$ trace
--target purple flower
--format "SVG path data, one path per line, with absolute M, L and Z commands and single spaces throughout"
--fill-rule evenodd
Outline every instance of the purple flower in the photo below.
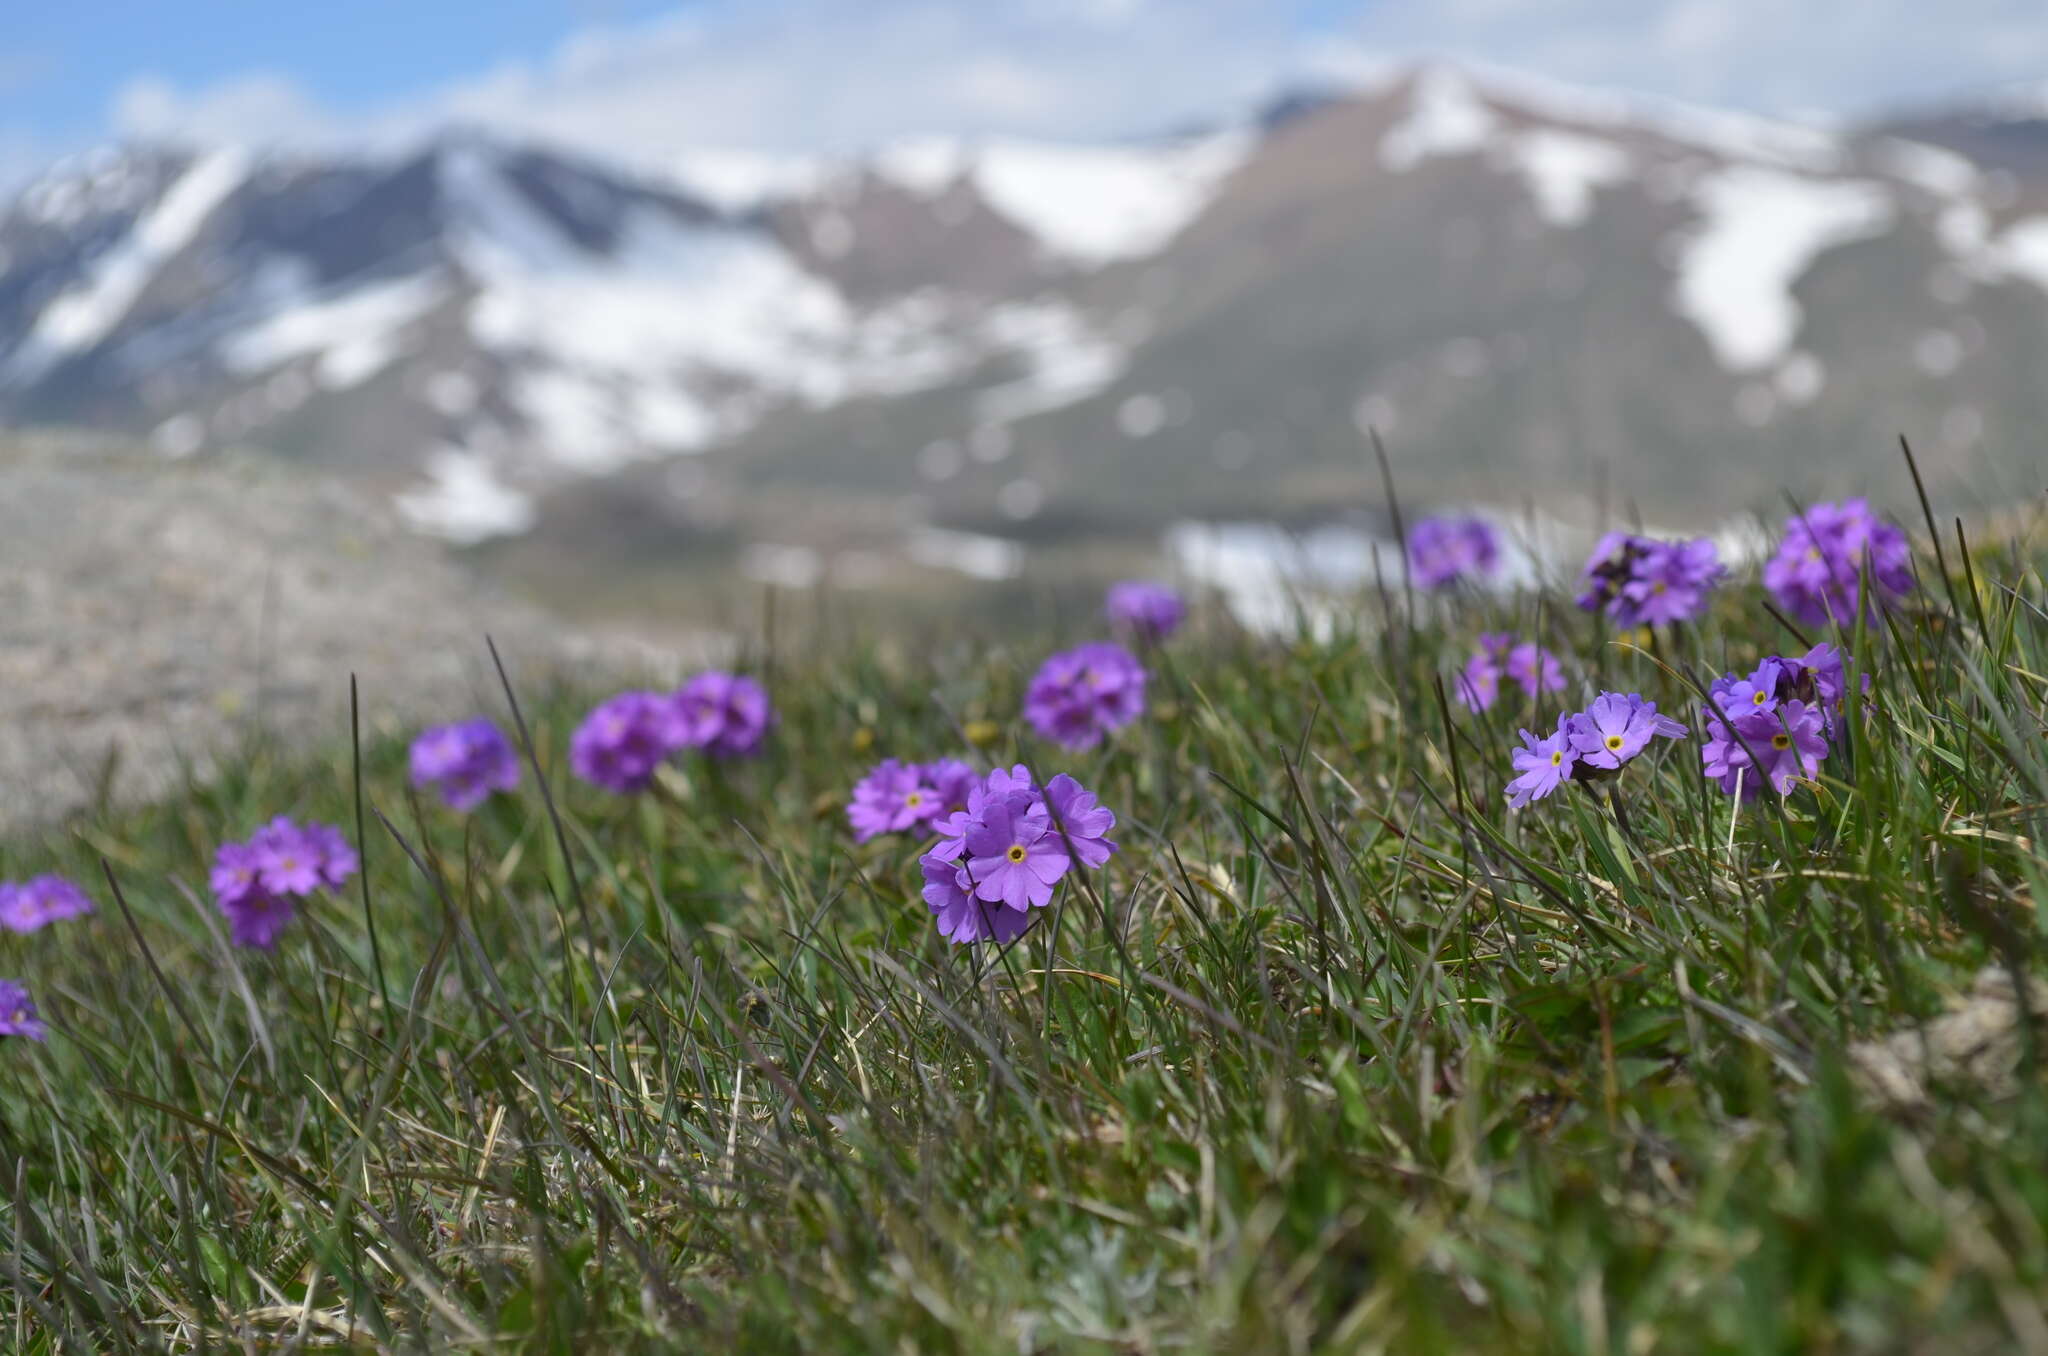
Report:
M 323 885 L 324 852 L 290 818 L 281 816 L 257 831 L 248 843 L 257 861 L 259 883 L 264 890 L 275 895 L 309 895 Z
M 1084 867 L 1099 869 L 1117 849 L 1117 845 L 1106 836 L 1115 824 L 1115 813 L 1098 804 L 1097 797 L 1069 775 L 1063 773 L 1054 776 L 1044 789 L 1044 800 L 1049 808 L 1053 837 L 1071 850 Z
M 1766 781 L 1781 795 L 1789 794 L 1793 781 L 1817 776 L 1820 763 L 1829 753 L 1820 709 L 1793 699 L 1774 709 L 1731 714 L 1731 724 L 1710 720 L 1702 752 L 1703 774 L 1718 781 L 1724 794 L 1736 794 L 1739 781 L 1742 798 L 1753 799 Z
M 491 720 L 479 718 L 463 722 L 432 727 L 419 734 L 410 749 L 411 780 L 415 788 L 437 788 L 445 804 L 465 813 L 482 804 L 493 792 L 514 790 L 520 779 L 519 761 L 511 744 Z
M 296 908 L 289 897 L 272 893 L 263 883 L 264 854 L 253 843 L 223 842 L 217 849 L 210 880 L 219 907 L 230 922 L 230 936 L 236 944 L 270 949 Z
M 1641 553 L 1633 534 L 1609 531 L 1600 538 L 1582 571 L 1585 586 L 1576 599 L 1577 606 L 1586 611 L 1599 611 L 1612 607 L 1619 597 L 1622 585 L 1632 576 L 1634 559 Z
M 1539 740 L 1527 729 L 1519 731 L 1525 748 L 1512 752 L 1511 761 L 1518 775 L 1506 787 L 1511 808 L 1519 808 L 1553 793 L 1573 776 L 1577 756 L 1565 723 L 1561 720 L 1557 730 L 1547 738 Z
M 1633 626 L 1691 620 L 1704 610 L 1707 596 L 1726 574 L 1712 540 L 1664 541 L 1612 531 L 1603 537 L 1582 572 L 1587 584 L 1576 601 L 1583 610 L 1605 610 L 1618 625 Z
M 875 766 L 854 788 L 846 810 L 857 842 L 865 842 L 884 833 L 900 832 L 935 821 L 946 807 L 937 789 L 926 781 L 926 768 L 921 765 L 907 765 L 890 758 Z
M 924 783 L 933 789 L 938 807 L 931 818 L 935 821 L 953 812 L 965 809 L 974 788 L 982 779 L 966 762 L 950 759 L 942 759 L 921 765 L 921 772 Z
M 720 671 L 709 671 L 692 677 L 675 695 L 674 701 L 680 718 L 684 744 L 700 749 L 715 759 L 746 757 L 756 754 L 776 716 L 765 690 L 752 678 Z
M 1840 651 L 1833 645 L 1824 642 L 1814 646 L 1805 654 L 1794 659 L 1782 659 L 1777 662 L 1791 671 L 1791 681 L 1801 699 L 1831 710 L 1838 708 L 1846 694 L 1847 686 L 1844 664 Z
M 214 864 L 210 874 L 210 886 L 224 909 L 254 894 L 263 893 L 260 856 L 250 844 L 238 842 L 223 842 L 217 847 Z
M 966 868 L 928 853 L 919 860 L 925 879 L 922 895 L 934 914 L 941 935 L 958 945 L 988 940 L 1007 945 L 1027 930 L 1032 916 L 1028 910 L 1018 910 L 976 899 L 971 891 Z
M 1774 710 L 1778 703 L 1782 672 L 1779 660 L 1766 658 L 1749 676 L 1727 675 L 1710 685 L 1710 701 L 1702 710 L 1707 719 L 1735 718 L 1752 712 Z
M 1472 711 L 1485 711 L 1490 709 L 1498 699 L 1501 676 L 1501 667 L 1494 657 L 1482 650 L 1473 654 L 1455 680 L 1456 697 L 1463 706 Z
M 660 763 L 684 744 L 684 728 L 674 699 L 647 691 L 626 691 L 609 698 L 590 712 L 571 737 L 569 752 L 570 766 L 577 776 L 602 788 L 625 795 L 642 790 L 651 782 Z
M 1071 776 L 1061 773 L 1040 789 L 1024 765 L 994 770 L 968 793 L 966 808 L 937 823 L 940 839 L 920 860 L 925 876 L 924 896 L 937 918 L 942 934 L 957 942 L 991 939 L 1006 943 L 1021 934 L 1028 922 L 1029 910 L 1049 904 L 1056 886 L 1077 861 L 1086 868 L 1100 867 L 1118 848 L 1108 837 L 1116 816 Z
M 1024 716 L 1041 736 L 1075 752 L 1096 747 L 1106 735 L 1131 723 L 1145 710 L 1146 670 L 1128 650 L 1112 643 L 1092 643 L 1048 657 L 1028 686 L 1024 703 Z
M 225 899 L 220 900 L 221 911 L 229 920 L 231 940 L 237 945 L 266 949 L 272 949 L 285 927 L 295 915 L 296 905 L 291 897 L 272 894 L 260 888 L 231 902 Z
M 1482 580 L 1491 576 L 1498 567 L 1499 547 L 1497 535 L 1489 523 L 1479 517 L 1438 517 L 1419 520 L 1409 532 L 1406 547 L 1410 569 L 1415 582 L 1423 588 L 1435 588 L 1468 579 Z
M 1048 813 L 1042 803 L 1027 793 L 1015 792 L 989 802 L 963 836 L 967 870 L 977 898 L 1019 910 L 1049 904 L 1055 885 L 1072 866 L 1072 858 L 1057 834 L 1051 833 Z
M 1560 661 L 1553 653 L 1532 643 L 1522 643 L 1509 651 L 1503 667 L 1506 676 L 1520 685 L 1532 700 L 1547 692 L 1561 691 L 1566 685 Z
M 330 888 L 339 887 L 359 870 L 360 858 L 340 829 L 320 822 L 310 822 L 301 830 L 304 840 L 320 858 L 319 872 L 322 885 Z
M 1140 580 L 1126 580 L 1112 584 L 1106 593 L 1105 610 L 1112 625 L 1142 643 L 1156 643 L 1169 637 L 1184 623 L 1187 606 L 1176 592 L 1163 584 Z
M 94 912 L 93 902 L 79 886 L 62 876 L 47 873 L 23 883 L 0 883 L 0 926 L 17 933 L 31 933 L 52 922 Z
M 0 1036 L 19 1036 L 38 1041 L 46 1040 L 48 1026 L 39 1019 L 37 1008 L 26 988 L 17 981 L 0 979 Z
M 219 907 L 230 922 L 230 934 L 235 944 L 270 948 L 294 914 L 296 898 L 341 885 L 359 869 L 359 857 L 338 828 L 312 821 L 302 827 L 287 817 L 278 817 L 257 831 L 246 843 L 223 842 L 217 849 L 209 880 Z
M 1786 520 L 1784 538 L 1763 572 L 1763 583 L 1783 609 L 1809 625 L 1853 624 L 1861 607 L 1874 616 L 1875 606 L 1898 601 L 1916 588 L 1910 546 L 1903 531 L 1873 514 L 1866 500 L 1855 498 L 1836 503 L 1816 504 Z M 1874 596 L 1865 600 L 1861 594 L 1862 578 L 1867 569 Z
M 1616 770 L 1643 751 L 1654 736 L 1683 737 L 1687 728 L 1674 718 L 1657 713 L 1656 704 L 1632 693 L 1602 692 L 1585 711 L 1565 718 L 1564 726 L 1577 757 L 1591 769 Z

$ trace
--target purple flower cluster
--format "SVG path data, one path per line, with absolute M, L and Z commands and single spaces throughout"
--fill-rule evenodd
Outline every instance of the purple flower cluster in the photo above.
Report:
M 0 882 L 0 927 L 21 934 L 31 933 L 50 923 L 94 912 L 94 904 L 81 887 L 65 877 L 46 873 L 21 883 Z
M 1724 794 L 1756 799 L 1766 781 L 1780 796 L 1788 794 L 1795 780 L 1814 778 L 1830 750 L 1828 740 L 1847 688 L 1842 657 L 1833 645 L 1822 643 L 1799 657 L 1768 657 L 1749 675 L 1728 674 L 1711 685 L 1709 702 L 1702 709 L 1706 738 L 1701 750 L 1704 775 L 1717 782 Z
M 1564 715 L 1551 735 L 1540 740 L 1528 730 L 1519 731 L 1525 747 L 1510 756 L 1517 775 L 1507 784 L 1510 807 L 1519 808 L 1553 793 L 1568 781 L 1594 781 L 1611 777 L 1648 747 L 1653 737 L 1680 738 L 1688 732 L 1682 722 L 1657 712 L 1656 704 L 1632 693 L 1603 692 L 1582 712 Z
M 445 804 L 464 813 L 478 807 L 494 792 L 515 790 L 520 778 L 519 762 L 511 743 L 492 721 L 482 718 L 432 727 L 420 733 L 410 748 L 410 775 L 415 788 L 438 790 Z
M 1479 646 L 1456 679 L 1456 697 L 1468 710 L 1487 711 L 1497 702 L 1503 677 L 1518 684 L 1532 700 L 1547 692 L 1561 691 L 1566 685 L 1561 663 L 1554 653 L 1531 642 L 1516 643 L 1514 636 L 1503 633 L 1485 633 L 1479 637 Z
M 1834 503 L 1816 504 L 1786 520 L 1784 538 L 1763 571 L 1763 582 L 1780 606 L 1799 620 L 1811 625 L 1853 624 L 1863 603 L 1894 603 L 1916 587 L 1909 542 L 1902 530 L 1873 514 L 1866 500 L 1856 498 Z M 1861 585 L 1866 568 L 1875 596 L 1867 601 L 1861 597 Z
M 1116 817 L 1072 777 L 1062 773 L 1040 788 L 1025 765 L 994 770 L 969 792 L 966 807 L 938 823 L 939 842 L 919 859 L 925 881 L 922 891 L 943 936 L 957 944 L 989 940 L 1005 945 L 1023 934 L 1030 922 L 1031 910 L 1048 906 L 1058 883 L 1077 864 L 1098 869 L 1118 847 L 1107 838 Z
M 0 1036 L 19 1036 L 39 1042 L 47 1037 L 47 1026 L 40 1020 L 37 1008 L 26 988 L 17 981 L 0 979 Z
M 1605 611 L 1619 626 L 1630 626 L 1689 621 L 1703 612 L 1708 594 L 1727 574 L 1712 540 L 1664 541 L 1612 531 L 1602 538 L 1583 570 L 1584 588 L 1576 602 L 1586 611 Z
M 1119 645 L 1098 641 L 1047 658 L 1027 687 L 1023 715 L 1041 736 L 1071 751 L 1084 751 L 1098 746 L 1105 736 L 1135 721 L 1144 712 L 1147 672 L 1134 655 Z
M 907 764 L 888 758 L 874 767 L 855 786 L 845 812 L 859 842 L 866 842 L 883 834 L 911 831 L 928 832 L 938 821 L 966 807 L 969 794 L 979 780 L 972 768 L 956 759 Z
M 221 911 L 229 918 L 231 939 L 238 945 L 271 948 L 295 912 L 296 900 L 344 883 L 359 868 L 359 858 L 340 830 L 314 821 L 302 826 L 282 815 L 260 829 L 245 842 L 224 842 L 217 850 L 209 881 Z
M 751 756 L 757 753 L 775 718 L 771 703 L 763 687 L 752 678 L 720 671 L 711 671 L 695 675 L 673 697 L 680 717 L 683 747 L 699 749 L 712 758 L 726 759 Z
M 685 749 L 697 749 L 714 758 L 734 758 L 756 754 L 776 716 L 765 690 L 752 678 L 717 671 L 698 674 L 676 692 L 626 691 L 611 697 L 592 710 L 570 738 L 570 768 L 580 779 L 623 795 L 645 790 L 666 758 Z
M 602 788 L 623 794 L 641 791 L 651 782 L 657 768 L 668 756 L 684 746 L 682 720 L 671 695 L 638 690 L 621 692 L 605 700 L 590 712 L 571 737 L 569 755 L 571 770 L 579 777 Z
M 1179 594 L 1163 584 L 1140 580 L 1126 580 L 1112 584 L 1106 594 L 1105 612 L 1112 625 L 1141 644 L 1157 643 L 1166 639 L 1181 627 L 1186 617 L 1186 604 Z
M 1476 517 L 1438 517 L 1419 520 L 1408 533 L 1406 548 L 1412 577 L 1419 586 L 1433 589 L 1467 579 L 1482 580 L 1491 577 L 1499 565 L 1499 544 L 1496 532 L 1486 520 Z

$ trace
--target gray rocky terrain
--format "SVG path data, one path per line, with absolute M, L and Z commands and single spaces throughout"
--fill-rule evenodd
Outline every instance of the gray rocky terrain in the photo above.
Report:
M 350 673 L 361 683 L 365 723 L 376 730 L 505 710 L 483 637 L 494 637 L 517 683 L 536 688 L 559 677 L 673 669 L 707 643 L 686 637 L 666 646 L 578 631 L 473 579 L 437 547 L 405 531 L 377 501 L 264 456 L 224 454 L 176 462 L 103 439 L 20 437 L 0 441 L 0 823 L 49 822 L 108 794 L 125 799 L 162 791 L 264 725 L 308 743 L 345 737 Z

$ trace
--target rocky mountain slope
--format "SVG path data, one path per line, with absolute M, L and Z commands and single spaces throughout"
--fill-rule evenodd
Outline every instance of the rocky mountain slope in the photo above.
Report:
M 921 141 L 832 165 L 699 155 L 659 178 L 465 131 L 386 157 L 253 156 L 234 150 L 108 152 L 56 169 L 0 217 L 0 424 L 73 424 L 141 432 L 174 456 L 222 441 L 251 442 L 350 476 L 421 529 L 463 542 L 526 534 L 569 552 L 651 537 L 894 542 L 919 523 L 1055 537 L 1214 515 L 1280 517 L 1377 500 L 1364 430 L 1384 433 L 1402 486 L 1413 500 L 1633 504 L 1662 519 L 1712 519 L 1790 490 L 1899 492 L 1895 437 L 1910 435 L 1941 494 L 1976 504 L 2038 494 L 2044 460 L 2032 441 L 2048 413 L 2048 171 L 2023 135 L 1939 117 L 1862 134 L 1835 134 L 1429 66 L 1365 89 L 1292 100 L 1261 118 L 1198 134 L 1118 147 Z

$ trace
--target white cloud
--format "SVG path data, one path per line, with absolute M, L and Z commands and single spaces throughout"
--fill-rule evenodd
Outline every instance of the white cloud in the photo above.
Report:
M 2048 65 L 2048 24 L 2042 23 L 2040 0 L 1829 0 L 1424 0 L 1378 0 L 1348 29 L 1350 39 L 1370 50 L 1397 53 L 1440 53 L 1520 67 L 1555 78 L 1614 86 L 1768 112 L 1853 114 L 1891 105 L 1941 99 L 2037 74 Z
M 1218 119 L 1291 84 L 1369 79 L 1396 59 L 1428 54 L 1470 58 L 1552 77 L 1776 112 L 1857 111 L 1892 101 L 1942 97 L 2048 69 L 2048 31 L 2035 0 L 1730 0 L 1365 0 L 1352 22 L 1309 35 L 1298 28 L 1289 5 L 1257 0 L 1025 0 L 995 4 L 942 0 L 749 0 L 715 9 L 693 8 L 637 25 L 586 28 L 541 61 L 508 64 L 386 106 L 342 114 L 323 108 L 287 77 L 259 72 L 195 91 L 144 78 L 122 91 L 109 117 L 123 135 L 194 140 L 383 141 L 459 120 L 664 165 L 683 150 L 742 146 L 775 151 L 842 152 L 921 133 L 1101 138 Z M 9 152 L 0 132 L 0 177 Z
M 188 93 L 153 75 L 132 79 L 117 92 L 108 116 L 117 136 L 147 141 L 168 141 L 212 144 L 253 142 L 301 144 L 331 142 L 347 138 L 352 131 L 341 118 L 321 107 L 299 84 L 283 74 L 257 71 Z
M 109 114 L 116 131 L 126 135 L 207 142 L 256 139 L 285 142 L 402 136 L 450 121 L 469 122 L 644 160 L 664 160 L 687 148 L 746 146 L 775 150 L 846 151 L 925 132 L 1085 137 L 1127 134 L 1216 119 L 1264 95 L 1303 65 L 1301 43 L 1283 9 L 1257 0 L 1216 0 L 1196 5 L 1147 0 L 1032 0 L 1023 4 L 959 5 L 937 0 L 750 0 L 709 15 L 694 9 L 629 27 L 592 27 L 572 36 L 541 62 L 508 63 L 400 103 L 347 116 L 323 109 L 287 78 L 261 73 L 199 90 L 180 90 L 157 78 L 138 79 L 121 92 Z

